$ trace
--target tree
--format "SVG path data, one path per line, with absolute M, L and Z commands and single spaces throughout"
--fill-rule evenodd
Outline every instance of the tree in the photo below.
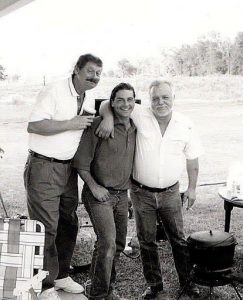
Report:
M 0 66 L 0 80 L 5 80 L 7 77 L 6 73 L 5 75 L 5 70 L 1 64 Z
M 108 77 L 115 77 L 115 73 L 114 70 L 110 69 L 107 73 Z
M 174 56 L 175 68 L 176 74 L 192 76 L 205 75 L 218 73 L 223 74 L 230 72 L 230 47 L 229 41 L 223 41 L 219 33 L 215 32 L 211 32 L 206 35 L 201 37 L 197 42 L 191 45 L 182 45 L 182 47 L 174 51 Z
M 19 81 L 19 80 L 21 76 L 18 74 L 13 74 L 11 77 L 12 81 L 15 82 Z
M 121 59 L 123 60 L 118 61 L 118 66 L 122 73 L 122 77 L 126 77 L 127 76 L 129 77 L 135 75 L 137 72 L 137 68 L 133 65 L 126 59 Z
M 231 56 L 232 70 L 232 74 L 237 75 L 243 75 L 243 32 L 239 32 L 236 37 L 234 42 L 232 46 Z

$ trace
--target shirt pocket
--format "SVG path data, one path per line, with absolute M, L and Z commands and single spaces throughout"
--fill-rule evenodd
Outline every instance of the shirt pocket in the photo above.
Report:
M 47 185 L 49 186 L 52 182 L 52 176 L 53 172 L 52 171 L 53 167 L 53 163 L 49 162 L 49 161 L 36 158 L 32 158 L 31 167 L 29 173 L 29 181 L 28 179 L 29 184 L 32 188 L 45 187 L 43 186 Z
M 175 136 L 170 136 L 168 139 L 167 137 L 168 149 L 171 154 L 182 154 L 184 152 L 186 145 L 186 136 L 177 136 L 173 135 Z

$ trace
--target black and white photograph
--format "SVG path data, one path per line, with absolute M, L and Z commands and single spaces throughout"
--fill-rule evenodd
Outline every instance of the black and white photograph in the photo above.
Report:
M 243 2 L 239 0 L 184 0 L 92 0 L 0 0 L 0 300 L 166 300 L 213 299 L 224 300 L 243 299 L 243 139 Z

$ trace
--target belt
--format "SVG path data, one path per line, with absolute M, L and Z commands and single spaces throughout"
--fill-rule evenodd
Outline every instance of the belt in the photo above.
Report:
M 174 184 L 168 187 L 164 188 L 155 188 L 149 187 L 140 183 L 134 179 L 132 177 L 131 181 L 132 183 L 141 188 L 149 191 L 154 193 L 157 192 L 157 193 L 164 192 L 172 188 L 179 183 L 177 182 Z
M 117 189 L 110 187 L 105 187 L 109 192 L 113 192 L 119 194 L 119 193 L 123 193 L 127 192 L 127 189 Z
M 32 157 L 34 157 L 45 160 L 52 162 L 62 163 L 63 164 L 67 164 L 71 162 L 72 160 L 73 159 L 65 160 L 61 160 L 54 158 L 45 156 L 35 152 L 31 150 L 29 150 L 30 153 Z

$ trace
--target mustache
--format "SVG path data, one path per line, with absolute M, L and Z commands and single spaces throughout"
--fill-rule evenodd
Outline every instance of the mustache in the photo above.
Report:
M 87 78 L 86 80 L 93 83 L 97 83 L 100 81 L 97 79 L 91 78 Z

